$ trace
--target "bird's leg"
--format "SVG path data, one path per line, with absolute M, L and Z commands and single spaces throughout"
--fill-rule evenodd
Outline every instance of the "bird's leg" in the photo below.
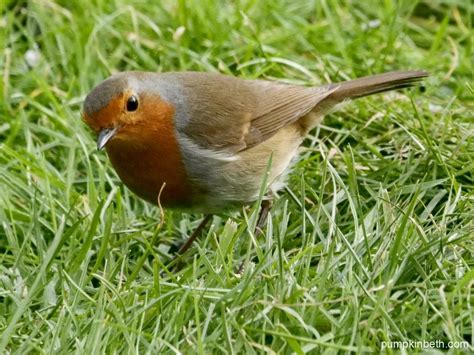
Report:
M 179 249 L 177 252 L 177 255 L 181 255 L 185 253 L 191 246 L 193 242 L 197 239 L 201 232 L 206 226 L 212 218 L 212 214 L 208 214 L 204 218 L 198 226 L 193 232 L 192 234 L 187 240 Z
M 267 221 L 269 212 L 273 204 L 273 199 L 271 194 L 269 192 L 266 199 L 263 199 L 260 206 L 260 209 L 258 218 L 254 233 L 256 237 L 263 233 L 263 229 Z M 244 271 L 245 261 L 244 259 L 239 265 L 236 272 L 236 275 L 242 275 Z
M 164 270 L 171 267 L 178 268 L 183 264 L 180 260 L 182 255 L 189 249 L 194 241 L 195 241 L 202 231 L 212 218 L 211 214 L 207 215 L 206 214 L 204 218 L 200 223 L 196 229 L 194 230 L 192 234 L 186 241 L 178 250 L 176 253 L 166 265 L 165 269 L 162 270 L 161 270 L 160 274 L 163 278 L 167 272 Z
M 263 233 L 263 229 L 267 221 L 269 212 L 273 204 L 273 200 L 271 196 L 269 195 L 268 194 L 268 198 L 263 200 L 262 201 L 261 203 L 259 215 L 255 229 L 255 235 L 259 235 Z

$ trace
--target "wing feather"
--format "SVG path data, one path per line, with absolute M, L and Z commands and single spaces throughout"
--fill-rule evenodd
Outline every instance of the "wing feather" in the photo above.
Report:
M 263 142 L 271 137 L 282 128 L 296 121 L 311 111 L 316 105 L 330 94 L 335 89 L 328 87 L 310 88 L 261 80 L 247 80 L 219 74 L 188 72 L 182 73 L 173 73 L 172 80 L 177 80 L 186 100 L 186 109 L 184 122 L 180 122 L 178 128 L 196 143 L 202 147 L 209 149 L 224 149 L 230 152 L 236 152 L 248 149 Z

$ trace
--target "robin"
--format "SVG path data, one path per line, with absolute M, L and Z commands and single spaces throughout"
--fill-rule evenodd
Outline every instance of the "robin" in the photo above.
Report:
M 150 72 L 124 72 L 113 75 L 98 85 L 85 99 L 83 117 L 91 129 L 97 133 L 97 146 L 99 150 L 105 147 L 111 162 L 124 184 L 138 196 L 152 203 L 159 203 L 164 207 L 208 214 L 198 229 L 214 214 L 233 209 L 252 202 L 258 198 L 263 177 L 266 172 L 269 189 L 274 191 L 281 188 L 290 165 L 307 133 L 321 121 L 324 115 L 350 100 L 390 90 L 410 87 L 428 75 L 423 71 L 396 71 L 318 87 L 307 87 L 263 80 L 250 80 L 213 73 L 191 72 L 154 73 Z M 185 252 L 195 238 L 194 234 L 179 252 Z M 268 212 L 262 209 L 259 224 Z M 272 163 L 268 168 L 270 155 Z

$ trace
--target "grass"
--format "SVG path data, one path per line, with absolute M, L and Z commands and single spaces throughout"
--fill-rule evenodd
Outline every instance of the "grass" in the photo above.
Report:
M 232 3 L 197 0 L 159 3 L 115 1 L 5 1 L 0 6 L 0 63 L 2 84 L 0 90 L 0 353 L 297 353 L 380 352 L 389 341 L 465 341 L 473 352 L 474 310 L 473 292 L 474 214 L 473 5 L 464 0 L 436 1 L 237 1 Z M 358 100 L 327 119 L 308 136 L 286 190 L 279 195 L 263 235 L 255 238 L 249 231 L 258 206 L 250 206 L 233 216 L 215 216 L 212 225 L 186 257 L 186 265 L 179 271 L 161 274 L 170 245 L 184 239 L 198 225 L 201 216 L 165 211 L 162 219 L 158 208 L 138 200 L 121 184 L 103 152 L 96 152 L 94 138 L 80 119 L 81 103 L 90 89 L 113 72 L 124 70 L 195 70 L 227 73 L 249 78 L 259 77 L 312 85 L 392 70 L 410 68 L 430 71 L 425 92 L 416 89 Z M 453 354 L 469 350 L 449 349 Z

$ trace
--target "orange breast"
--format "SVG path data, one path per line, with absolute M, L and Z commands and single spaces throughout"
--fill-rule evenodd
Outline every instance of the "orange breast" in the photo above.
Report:
M 106 149 L 113 166 L 124 183 L 136 194 L 146 200 L 156 204 L 161 188 L 163 187 L 159 202 L 166 207 L 190 207 L 191 199 L 191 190 L 176 137 L 174 122 L 174 109 L 165 102 L 149 98 L 143 101 L 140 110 L 144 116 L 139 118 L 136 122 L 124 126 L 112 140 L 107 144 Z

